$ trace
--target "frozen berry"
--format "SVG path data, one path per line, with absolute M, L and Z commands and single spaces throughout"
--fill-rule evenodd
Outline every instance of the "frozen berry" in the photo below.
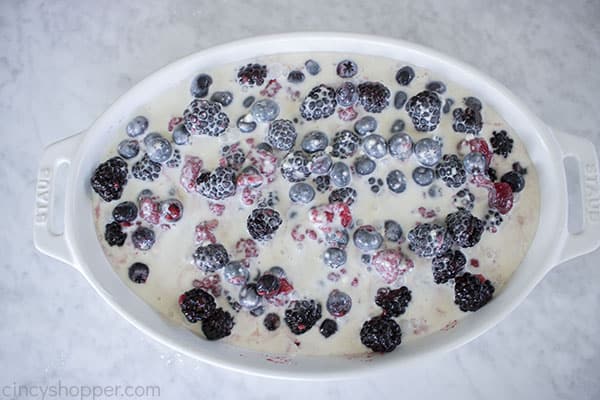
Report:
M 323 261 L 328 267 L 333 268 L 338 268 L 346 264 L 347 258 L 346 252 L 339 248 L 333 247 L 329 247 L 331 248 L 326 249 L 323 255 Z
M 346 59 L 339 62 L 336 68 L 337 75 L 342 78 L 350 78 L 356 75 L 358 71 L 358 67 L 356 63 L 351 60 Z
M 334 289 L 328 296 L 326 304 L 326 309 L 332 316 L 337 317 L 341 317 L 347 314 L 351 310 L 352 306 L 352 300 L 350 296 L 344 292 Z
M 109 246 L 117 246 L 121 247 L 124 243 L 126 239 L 127 234 L 122 231 L 121 225 L 117 222 L 113 221 L 105 226 L 105 234 L 104 236 L 106 241 Z
M 478 98 L 470 96 L 471 97 L 464 98 L 464 103 L 467 107 L 472 109 L 476 111 L 481 111 L 482 107 L 482 103 L 481 102 Z
M 338 328 L 337 324 L 334 320 L 330 319 L 325 319 L 321 324 L 319 330 L 320 333 L 326 338 L 327 338 L 336 333 Z
M 432 269 L 434 281 L 437 284 L 445 283 L 449 280 L 455 278 L 463 269 L 466 263 L 466 257 L 460 250 L 449 250 L 433 258 L 432 263 Z
M 128 276 L 131 281 L 138 284 L 143 284 L 147 281 L 149 274 L 149 269 L 147 265 L 143 263 L 139 262 L 135 262 L 129 267 L 128 272 Z
M 365 252 L 369 252 L 374 251 L 380 248 L 383 242 L 383 238 L 381 234 L 375 230 L 374 226 L 368 225 L 363 225 L 356 229 L 353 235 L 353 241 L 356 247 L 361 250 Z
M 178 199 L 169 199 L 165 200 L 160 203 L 160 213 L 164 220 L 171 223 L 178 221 L 182 218 L 183 214 L 183 205 Z
M 118 144 L 117 150 L 120 156 L 126 159 L 130 159 L 138 155 L 140 148 L 138 140 L 129 139 L 125 139 Z
M 124 187 L 127 183 L 127 177 L 128 173 L 127 164 L 121 157 L 114 157 L 98 165 L 90 180 L 92 188 L 104 201 L 108 202 L 119 199 L 123 192 Z
M 193 79 L 190 88 L 190 92 L 193 97 L 198 98 L 202 98 L 207 96 L 209 91 L 209 87 L 213 82 L 212 78 L 208 75 L 203 73 L 204 74 L 200 74 Z
M 489 191 L 488 199 L 488 203 L 491 208 L 498 210 L 502 214 L 506 214 L 512 209 L 513 203 L 514 198 L 513 193 L 511 186 L 507 183 L 503 182 L 495 182 L 494 185 L 494 189 Z
M 308 153 L 313 153 L 325 150 L 328 145 L 329 141 L 327 135 L 320 131 L 312 131 L 305 135 L 301 142 L 301 146 L 304 151 Z
M 143 116 L 137 116 L 127 124 L 126 129 L 127 134 L 131 137 L 135 137 L 144 134 L 149 125 L 149 122 L 147 118 Z
M 452 244 L 452 238 L 449 232 L 443 227 L 439 225 L 430 223 L 423 223 L 416 226 L 408 232 L 407 238 L 409 243 L 409 249 L 416 253 L 419 257 L 432 257 L 448 250 Z
M 139 180 L 146 181 L 153 181 L 159 178 L 162 167 L 160 163 L 152 161 L 146 153 L 144 156 L 132 166 L 132 173 L 133 177 Z
M 464 209 L 459 209 L 458 211 L 448 214 L 445 220 L 448 232 L 451 236 L 455 244 L 456 244 L 464 248 L 469 248 L 475 246 L 480 240 L 486 224 L 481 220 L 474 216 L 468 211 Z
M 212 200 L 221 200 L 235 195 L 236 191 L 236 182 L 235 169 L 228 167 L 223 167 L 219 166 L 214 171 L 201 173 L 196 180 L 196 190 L 202 195 Z
M 425 167 L 419 166 L 413 170 L 412 177 L 417 184 L 421 186 L 426 186 L 432 183 L 435 177 L 435 173 L 433 169 Z
M 389 189 L 391 191 L 394 193 L 401 193 L 405 191 L 407 186 L 405 175 L 399 170 L 396 169 L 389 172 L 386 178 L 386 182 Z
M 242 67 L 241 67 L 237 74 L 237 80 L 240 85 L 245 86 L 261 86 L 267 76 L 267 69 L 266 65 L 254 64 L 250 63 Z
M 280 119 L 272 122 L 269 127 L 266 137 L 266 141 L 272 146 L 278 150 L 287 151 L 291 150 L 295 144 L 297 136 L 297 132 L 292 121 L 288 120 Z
M 515 171 L 511 171 L 506 173 L 502 176 L 500 180 L 505 183 L 509 184 L 511 188 L 513 193 L 517 193 L 522 191 L 525 185 L 525 181 L 522 175 Z
M 167 167 L 172 168 L 178 168 L 181 164 L 181 159 L 182 159 L 180 150 L 178 149 L 174 149 L 171 157 L 165 164 Z
M 384 235 L 385 239 L 392 242 L 396 242 L 400 241 L 401 237 L 402 237 L 403 231 L 399 223 L 395 221 L 391 220 L 386 220 L 384 224 Z
M 360 333 L 361 343 L 373 351 L 381 353 L 390 352 L 394 350 L 401 342 L 401 338 L 402 334 L 401 329 L 397 322 L 384 316 L 378 316 L 370 319 L 363 324 Z
M 332 167 L 329 173 L 329 175 L 333 184 L 338 187 L 344 187 L 349 185 L 351 181 L 351 173 L 350 168 L 343 162 L 339 161 L 334 163 L 333 163 Z
M 363 155 L 356 158 L 354 162 L 354 169 L 358 175 L 368 175 L 375 171 L 376 163 L 372 159 L 365 155 Z
M 309 169 L 309 159 L 305 152 L 300 151 L 296 151 L 288 154 L 281 162 L 280 171 L 283 178 L 289 182 L 295 183 L 296 182 L 300 182 L 305 180 L 309 177 L 311 173 Z
M 399 110 L 401 110 L 406 102 L 408 97 L 407 98 L 407 94 L 403 91 L 397 91 L 394 97 L 394 107 Z
M 373 158 L 378 159 L 382 158 L 386 155 L 387 151 L 387 145 L 385 139 L 381 135 L 375 134 L 370 134 L 362 140 L 362 147 L 366 154 Z
M 277 330 L 280 326 L 281 323 L 279 315 L 275 313 L 269 313 L 264 317 L 263 324 L 268 331 L 273 331 Z
M 190 134 L 187 130 L 185 126 L 185 124 L 178 124 L 174 129 L 172 133 L 172 138 L 174 143 L 178 145 L 185 145 L 189 143 L 190 141 Z
M 242 285 L 246 284 L 249 278 L 249 271 L 247 267 L 243 263 L 239 261 L 231 261 L 223 268 L 223 278 L 228 282 L 234 285 Z
M 222 107 L 219 103 L 201 99 L 194 99 L 185 110 L 183 116 L 184 120 L 184 124 L 188 132 L 192 134 L 198 135 L 219 136 L 225 131 L 229 124 L 229 118 L 226 113 L 222 111 Z
M 118 204 L 113 210 L 112 213 L 113 218 L 118 222 L 131 222 L 136 219 L 138 213 L 138 209 L 135 203 L 130 201 L 126 201 Z
M 382 112 L 389 104 L 390 90 L 384 85 L 378 82 L 364 82 L 358 85 L 359 99 L 360 103 L 367 112 L 378 113 Z
M 158 163 L 162 163 L 166 161 L 171 157 L 172 153 L 172 147 L 169 141 L 162 136 L 158 133 L 149 133 L 144 139 L 144 144 L 146 148 L 146 154 L 151 161 Z
M 392 124 L 390 130 L 390 132 L 394 134 L 403 132 L 405 129 L 405 122 L 401 119 L 396 119 Z
M 352 106 L 357 103 L 359 99 L 359 95 L 358 91 L 356 87 L 353 83 L 349 82 L 345 82 L 336 90 L 336 100 L 338 104 L 343 107 L 348 107 Z
M 355 132 L 360 136 L 364 136 L 376 130 L 378 125 L 377 121 L 374 117 L 370 116 L 364 116 L 355 122 L 354 127 Z
M 348 205 L 352 205 L 356 199 L 357 195 L 357 191 L 351 187 L 344 187 L 332 191 L 328 198 L 329 203 L 343 202 Z
M 398 289 L 382 288 L 378 289 L 374 302 L 384 310 L 384 315 L 391 317 L 397 317 L 403 314 L 406 310 L 406 308 L 412 299 L 411 292 L 405 285 Z
M 280 282 L 279 278 L 274 275 L 270 274 L 264 274 L 256 281 L 256 291 L 259 296 L 264 296 L 268 297 L 277 294 L 280 287 Z
M 432 81 L 428 83 L 427 82 L 426 89 L 441 94 L 443 94 L 446 90 L 446 86 L 443 82 L 439 81 Z
M 397 82 L 398 83 L 403 86 L 409 85 L 415 76 L 415 73 L 412 67 L 408 66 L 404 66 L 397 71 L 395 78 Z
M 330 170 L 332 169 L 333 163 L 331 156 L 323 151 L 319 151 L 315 153 L 312 153 L 310 158 L 309 169 L 312 174 L 319 175 L 324 175 L 329 174 Z
M 270 240 L 281 224 L 282 220 L 279 213 L 275 210 L 270 208 L 258 208 L 253 210 L 247 219 L 247 229 L 254 240 Z
M 454 295 L 455 299 L 454 301 L 463 312 L 476 311 L 488 303 L 492 299 L 495 289 L 490 281 L 481 276 L 464 273 L 464 274 L 455 278 Z
M 413 153 L 413 143 L 412 139 L 408 134 L 404 133 L 395 133 L 388 141 L 388 146 L 390 154 L 393 157 L 399 159 L 403 161 L 408 159 Z
M 296 70 L 294 70 L 289 73 L 287 78 L 288 82 L 296 84 L 301 83 L 305 80 L 305 76 L 303 72 Z
M 453 112 L 453 127 L 454 131 L 462 133 L 469 134 L 478 135 L 482 128 L 483 123 L 481 113 L 474 109 L 466 107 L 465 109 L 461 108 L 456 108 Z
M 218 308 L 201 322 L 201 327 L 202 331 L 208 340 L 217 340 L 230 335 L 234 325 L 234 319 L 229 313 L 221 308 Z
M 405 108 L 412 120 L 414 126 L 417 131 L 426 132 L 435 130 L 439 124 L 440 118 L 441 101 L 436 93 L 431 91 L 425 90 L 410 98 L 407 102 Z
M 220 244 L 209 243 L 209 244 L 203 246 L 199 246 L 195 251 L 193 255 L 194 263 L 201 271 L 208 272 L 214 272 L 226 266 L 229 262 L 229 256 L 224 246 Z
M 314 184 L 315 183 L 317 191 L 321 193 L 323 193 L 327 191 L 331 188 L 330 177 L 327 175 L 321 175 L 323 176 L 318 176 L 313 179 Z
M 486 230 L 490 232 L 495 233 L 498 231 L 498 227 L 502 224 L 503 220 L 502 216 L 498 211 L 493 209 L 489 209 L 484 218 L 485 220 L 485 226 Z
M 284 319 L 291 332 L 297 335 L 303 334 L 314 326 L 321 317 L 321 304 L 313 300 L 297 300 L 291 302 L 289 306 L 286 310 Z
M 360 138 L 354 133 L 348 130 L 343 130 L 337 132 L 334 137 L 332 143 L 332 147 L 331 156 L 343 159 L 353 156 L 356 152 L 360 144 Z
M 310 75 L 317 75 L 320 71 L 321 70 L 320 65 L 314 60 L 310 59 L 305 62 L 305 67 L 307 71 Z
M 448 187 L 455 188 L 459 187 L 466 182 L 466 173 L 463 164 L 455 154 L 450 155 L 446 153 L 443 157 L 441 162 L 436 167 L 436 175 L 443 180 Z
M 261 99 L 253 104 L 250 112 L 254 121 L 261 123 L 273 121 L 276 119 L 280 112 L 279 105 L 274 101 L 270 99 Z
M 132 234 L 132 240 L 134 247 L 140 250 L 145 251 L 151 249 L 155 242 L 155 235 L 154 231 L 147 227 L 139 226 Z
M 248 310 L 252 310 L 260 306 L 262 301 L 262 297 L 258 294 L 255 283 L 250 283 L 241 288 L 239 295 L 239 302 L 242 307 Z
M 218 103 L 225 107 L 231 104 L 233 100 L 233 94 L 229 91 L 217 91 L 212 94 L 210 98 L 211 101 L 214 102 Z
M 215 311 L 216 305 L 214 297 L 210 294 L 202 289 L 198 288 L 194 288 L 182 294 L 179 298 L 179 304 L 181 311 L 188 321 L 192 323 L 195 323 L 202 320 L 210 315 Z
M 464 209 L 470 211 L 474 208 L 475 196 L 467 189 L 461 189 L 452 197 L 454 206 L 459 209 Z
M 314 198 L 316 193 L 312 186 L 307 183 L 303 182 L 299 182 L 292 185 L 289 190 L 289 196 L 290 200 L 294 203 L 309 204 Z
M 465 156 L 463 160 L 463 165 L 466 172 L 471 175 L 476 175 L 485 174 L 487 166 L 487 162 L 485 156 L 478 152 L 471 152 Z
M 328 86 L 321 84 L 321 85 L 314 87 L 303 100 L 300 109 L 300 114 L 306 121 L 317 120 L 331 116 L 334 112 L 337 104 L 336 97 L 336 93 L 334 89 Z
M 431 138 L 425 138 L 418 141 L 414 144 L 413 149 L 415 156 L 418 162 L 422 165 L 426 167 L 432 167 L 440 161 L 442 157 L 442 147 L 440 143 Z
M 494 154 L 502 155 L 506 159 L 512 151 L 514 140 L 510 138 L 505 130 L 495 131 L 492 134 L 492 138 L 490 138 L 490 142 L 492 146 Z

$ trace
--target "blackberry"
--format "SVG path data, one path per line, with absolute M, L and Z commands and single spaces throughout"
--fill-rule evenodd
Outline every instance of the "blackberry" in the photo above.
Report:
M 258 208 L 253 210 L 247 219 L 247 229 L 253 239 L 258 240 L 267 240 L 271 239 L 283 221 L 278 211 L 270 208 Z
M 440 122 L 440 117 L 441 101 L 437 93 L 425 89 L 409 99 L 406 104 L 405 108 L 413 122 L 414 126 L 417 131 L 426 132 L 435 130 Z
M 324 118 L 324 119 L 330 116 L 334 113 L 337 103 L 335 90 L 327 85 L 321 84 L 321 85 L 314 87 L 304 99 L 300 107 L 300 113 L 303 118 L 308 121 Z
M 258 207 L 263 208 L 271 208 L 275 206 L 279 203 L 279 196 L 278 198 L 277 192 L 268 192 L 265 196 L 261 198 L 259 202 L 257 203 Z
M 321 304 L 313 300 L 298 300 L 291 302 L 289 307 L 286 310 L 284 320 L 289 328 L 294 334 L 299 335 L 304 333 L 313 327 L 317 321 L 321 318 Z
M 275 313 L 270 313 L 265 316 L 265 317 L 263 321 L 263 324 L 268 331 L 273 331 L 278 329 L 281 323 L 279 315 Z
M 514 140 L 510 138 L 505 130 L 498 131 L 494 131 L 492 134 L 493 137 L 489 139 L 495 154 L 502 155 L 505 159 L 512 151 Z
M 133 177 L 139 180 L 146 181 L 152 181 L 157 180 L 159 176 L 162 169 L 161 164 L 156 162 L 152 161 L 146 153 L 144 156 L 132 166 L 132 173 Z
M 179 149 L 174 149 L 171 157 L 165 164 L 167 167 L 172 168 L 178 168 L 181 164 L 182 156 L 181 158 L 181 153 Z
M 238 147 L 232 148 L 232 146 L 226 145 L 221 150 L 221 154 L 224 158 L 227 164 L 227 166 L 237 171 L 242 167 L 246 159 L 245 153 L 242 149 Z
M 266 140 L 270 145 L 279 150 L 288 151 L 294 147 L 297 136 L 297 132 L 292 121 L 288 120 L 280 119 L 271 122 L 266 136 Z
M 198 288 L 194 288 L 186 292 L 179 297 L 179 304 L 181 312 L 190 323 L 195 323 L 206 318 L 214 312 L 216 308 L 215 298 L 210 294 L 202 289 Z
M 327 338 L 336 333 L 338 329 L 337 323 L 333 320 L 328 318 L 322 322 L 320 326 L 319 331 L 325 338 Z
M 149 269 L 147 265 L 143 263 L 137 262 L 131 265 L 128 270 L 128 276 L 131 281 L 138 284 L 142 284 L 146 282 L 149 275 Z
M 464 209 L 461 209 L 456 212 L 448 214 L 445 221 L 447 226 L 447 229 L 452 238 L 454 243 L 464 248 L 469 248 L 475 246 L 480 240 L 486 224 L 481 220 L 474 216 L 468 211 Z
M 215 102 L 202 99 L 194 99 L 189 105 L 183 113 L 184 125 L 187 130 L 190 134 L 214 136 L 218 136 L 222 134 L 228 126 L 230 121 L 226 113 L 222 111 L 222 107 L 220 103 Z
M 514 162 L 512 165 L 512 170 L 515 172 L 520 174 L 524 176 L 525 175 L 527 174 L 527 168 L 522 167 L 520 163 L 518 162 Z
M 490 232 L 495 233 L 497 232 L 499 226 L 502 224 L 503 220 L 502 215 L 498 211 L 493 209 L 489 209 L 484 217 L 485 221 L 485 229 Z
M 481 102 L 478 98 L 470 96 L 471 97 L 468 97 L 463 99 L 464 103 L 467 107 L 472 109 L 476 111 L 481 111 L 482 107 L 482 103 Z
M 506 173 L 502 176 L 500 180 L 510 185 L 513 193 L 517 193 L 522 191 L 525 185 L 525 181 L 522 175 L 515 171 L 511 171 Z
M 389 100 L 391 93 L 387 87 L 379 82 L 365 82 L 358 85 L 359 99 L 360 103 L 367 112 L 378 113 L 382 112 L 389 104 Z
M 346 203 L 348 205 L 352 205 L 355 201 L 357 196 L 357 192 L 354 188 L 350 187 L 345 187 L 336 189 L 331 192 L 328 198 L 329 203 L 342 202 Z
M 397 71 L 395 78 L 398 83 L 403 86 L 409 85 L 415 76 L 415 73 L 412 67 L 408 66 L 404 66 Z
M 454 302 L 458 305 L 461 310 L 465 312 L 470 311 L 476 311 L 488 303 L 492 299 L 495 289 L 491 282 L 480 275 L 473 275 L 469 273 L 465 273 L 455 278 L 455 287 L 454 285 L 455 298 Z
M 409 244 L 409 249 L 421 257 L 432 257 L 448 250 L 452 244 L 452 238 L 447 229 L 439 225 L 430 223 L 424 223 L 414 227 L 413 229 L 408 232 L 407 237 Z
M 206 318 L 202 320 L 201 329 L 207 339 L 211 341 L 220 339 L 230 335 L 234 325 L 234 318 L 229 313 L 221 308 L 218 308 Z
M 406 286 L 403 286 L 398 289 L 382 288 L 378 289 L 375 299 L 375 303 L 383 309 L 385 316 L 392 317 L 397 317 L 403 314 L 406 310 L 406 308 L 412 299 L 411 292 Z
M 137 217 L 138 213 L 138 209 L 135 203 L 130 201 L 126 201 L 118 204 L 113 210 L 112 213 L 113 218 L 118 222 L 130 222 L 134 221 Z
M 401 342 L 401 338 L 402 334 L 401 329 L 397 322 L 384 316 L 376 316 L 365 322 L 362 326 L 360 333 L 360 337 L 362 344 L 369 348 L 374 352 L 384 353 L 393 351 Z
M 331 156 L 337 157 L 341 159 L 345 159 L 354 155 L 358 149 L 361 141 L 359 136 L 352 132 L 348 130 L 343 130 L 336 133 L 332 141 L 332 145 Z
M 454 131 L 467 134 L 479 135 L 482 128 L 482 117 L 480 112 L 472 108 L 467 107 L 465 108 L 456 108 L 453 112 L 453 127 Z
M 462 186 L 466 181 L 466 172 L 462 162 L 457 155 L 446 154 L 435 168 L 437 176 L 445 182 L 447 186 L 456 188 Z
M 464 209 L 470 211 L 474 208 L 475 196 L 467 189 L 461 189 L 452 197 L 454 206 L 459 209 Z
M 490 180 L 490 181 L 495 182 L 498 180 L 497 173 L 495 169 L 491 167 L 489 167 L 486 172 L 487 175 Z
M 127 182 L 128 169 L 127 164 L 121 157 L 114 157 L 98 165 L 90 180 L 92 189 L 105 201 L 108 202 L 119 199 Z
M 261 86 L 264 82 L 267 75 L 267 69 L 266 65 L 255 64 L 249 63 L 239 69 L 237 76 L 237 80 L 240 85 L 245 86 Z
M 229 256 L 224 246 L 220 244 L 215 244 L 211 243 L 204 246 L 199 246 L 195 251 L 193 255 L 194 264 L 201 270 L 205 272 L 214 272 L 226 266 L 229 262 Z
M 280 170 L 283 178 L 288 181 L 294 183 L 303 181 L 310 176 L 311 173 L 309 167 L 309 157 L 303 152 L 299 150 L 287 155 L 281 162 Z
M 327 191 L 331 188 L 331 184 L 330 177 L 327 175 L 322 175 L 314 178 L 313 180 L 316 186 L 317 191 L 321 193 L 323 193 Z
M 460 250 L 449 250 L 433 258 L 432 263 L 432 269 L 434 281 L 437 284 L 445 283 L 449 280 L 455 278 L 463 269 L 466 263 L 466 257 Z
M 236 180 L 235 171 L 233 168 L 220 166 L 211 172 L 204 172 L 200 174 L 196 180 L 196 190 L 202 195 L 213 200 L 221 200 L 235 195 L 236 189 Z
M 114 221 L 105 226 L 105 234 L 104 236 L 106 241 L 109 246 L 119 246 L 119 247 L 123 246 L 127 236 L 127 234 L 122 231 L 121 225 L 118 222 Z

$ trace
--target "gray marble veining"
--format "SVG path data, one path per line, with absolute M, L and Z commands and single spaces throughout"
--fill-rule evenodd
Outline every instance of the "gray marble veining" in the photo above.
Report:
M 325 397 L 335 399 L 389 398 L 600 399 L 600 328 L 599 251 L 567 263 L 551 272 L 517 310 L 490 332 L 459 350 L 426 361 L 400 373 L 396 371 L 343 383 L 291 383 L 235 374 L 198 363 L 149 340 L 111 310 L 76 271 L 34 251 L 31 228 L 37 162 L 45 145 L 86 128 L 113 100 L 152 71 L 184 55 L 226 41 L 266 33 L 319 30 L 346 31 L 384 35 L 423 44 L 463 60 L 502 82 L 548 124 L 592 140 L 599 148 L 600 38 L 600 3 L 596 1 L 391 1 L 257 1 L 134 1 L 80 2 L 6 1 L 0 2 L 0 110 L 3 144 L 0 148 L 0 204 L 4 216 L 0 233 L 0 317 L 0 385 L 26 384 L 113 385 L 160 385 L 163 398 L 234 399 Z

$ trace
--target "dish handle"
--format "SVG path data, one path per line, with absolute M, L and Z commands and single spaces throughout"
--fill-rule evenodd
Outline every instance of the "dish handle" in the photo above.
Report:
M 58 170 L 63 164 L 70 168 L 73 157 L 84 134 L 80 133 L 54 143 L 45 148 L 40 161 L 36 185 L 36 193 L 33 232 L 34 246 L 43 253 L 74 267 L 73 257 L 64 232 L 57 233 L 52 230 L 51 223 L 57 211 L 57 204 L 55 204 L 56 192 L 56 173 L 66 173 L 65 169 Z
M 567 157 L 574 157 L 579 163 L 579 175 L 581 191 L 580 195 L 583 214 L 583 226 L 581 232 L 573 234 L 566 229 L 566 239 L 560 254 L 559 263 L 565 262 L 574 258 L 591 252 L 600 247 L 600 172 L 598 156 L 593 143 L 583 138 L 554 130 L 555 136 L 560 144 L 563 160 Z

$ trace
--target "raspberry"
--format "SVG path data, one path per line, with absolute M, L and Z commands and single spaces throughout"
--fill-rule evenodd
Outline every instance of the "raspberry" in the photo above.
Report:
M 182 313 L 190 323 L 195 323 L 204 319 L 214 312 L 216 305 L 214 297 L 202 289 L 195 288 L 186 292 L 179 297 L 179 305 Z
M 502 155 L 505 159 L 512 151 L 514 140 L 510 138 L 505 130 L 498 131 L 494 131 L 492 134 L 493 137 L 490 140 L 493 150 L 494 154 Z
M 270 145 L 279 150 L 288 151 L 294 147 L 297 136 L 297 132 L 292 121 L 288 120 L 280 119 L 272 122 L 270 125 L 266 136 L 266 140 Z
M 323 193 L 327 191 L 331 188 L 330 177 L 327 175 L 322 175 L 314 178 L 313 180 L 316 186 L 317 191 L 321 193 Z
M 331 155 L 338 158 L 345 159 L 355 154 L 358 149 L 360 145 L 360 137 L 354 133 L 348 130 L 343 130 L 336 133 L 333 139 L 332 144 L 332 148 Z
M 401 338 L 402 334 L 401 329 L 397 322 L 384 316 L 378 316 L 370 319 L 363 324 L 360 333 L 360 337 L 362 344 L 369 348 L 373 351 L 383 353 L 393 351 L 401 342 Z
M 350 187 L 346 187 L 342 188 L 336 189 L 331 192 L 328 198 L 329 203 L 333 203 L 342 202 L 348 205 L 352 205 L 355 201 L 357 196 L 357 192 L 354 188 Z
M 441 101 L 437 93 L 428 90 L 424 90 L 409 99 L 406 103 L 405 108 L 413 122 L 414 126 L 417 131 L 426 132 L 435 130 L 440 122 L 440 117 Z
M 398 289 L 382 288 L 378 289 L 374 302 L 384 310 L 384 315 L 391 317 L 397 317 L 403 314 L 412 298 L 410 290 L 405 285 Z
M 433 258 L 432 263 L 432 270 L 435 284 L 447 283 L 447 281 L 456 277 L 456 275 L 462 271 L 466 263 L 466 258 L 463 253 L 458 250 L 449 250 Z
M 245 86 L 261 86 L 264 82 L 267 75 L 267 69 L 266 65 L 255 64 L 249 63 L 239 69 L 237 76 L 237 80 L 240 85 Z
M 352 217 L 349 206 L 346 203 L 340 202 L 324 205 L 311 208 L 309 212 L 309 220 L 320 230 L 325 233 L 329 233 L 333 231 L 334 227 L 338 227 L 340 225 L 343 227 L 348 227 L 352 222 Z
M 153 181 L 158 179 L 160 173 L 162 168 L 161 164 L 156 162 L 152 161 L 146 153 L 144 156 L 132 166 L 132 175 L 137 179 L 144 181 Z
M 123 246 L 127 236 L 127 234 L 122 231 L 121 225 L 118 222 L 114 221 L 105 226 L 105 239 L 109 246 L 119 246 L 119 247 Z
M 196 187 L 196 180 L 203 166 L 203 162 L 200 158 L 186 155 L 185 157 L 184 164 L 181 170 L 180 179 L 180 183 L 183 188 L 189 193 L 195 191 Z
M 359 99 L 360 103 L 367 112 L 378 113 L 382 112 L 389 104 L 389 100 L 391 93 L 389 89 L 384 85 L 378 82 L 365 82 L 358 85 Z
M 309 169 L 309 157 L 303 152 L 299 150 L 289 154 L 282 160 L 280 170 L 283 178 L 292 183 L 303 181 L 310 176 L 311 173 Z
M 214 200 L 221 200 L 235 195 L 236 189 L 236 183 L 235 170 L 229 167 L 217 167 L 213 172 L 204 172 L 199 175 L 196 181 L 196 189 L 199 193 L 208 198 Z
M 405 257 L 403 253 L 398 249 L 386 249 L 376 252 L 371 258 L 371 265 L 380 276 L 386 283 L 390 284 L 397 280 L 399 276 L 403 274 L 407 271 L 412 268 L 413 264 L 412 261 Z
M 104 201 L 108 202 L 120 199 L 123 192 L 124 187 L 127 183 L 127 178 L 128 172 L 127 163 L 120 157 L 114 157 L 100 164 L 96 169 L 90 180 L 92 188 Z
M 299 300 L 297 301 L 292 301 L 288 309 L 286 308 L 284 320 L 292 332 L 297 335 L 303 334 L 314 326 L 317 321 L 321 318 L 321 304 L 313 300 Z
M 336 91 L 331 87 L 321 84 L 321 85 L 314 87 L 304 99 L 300 108 L 300 113 L 303 118 L 308 121 L 329 118 L 334 112 L 337 104 L 336 99 Z
M 253 210 L 247 219 L 247 229 L 253 239 L 262 241 L 271 239 L 281 224 L 282 220 L 279 213 L 275 210 L 270 208 L 258 208 Z
M 443 227 L 436 224 L 424 223 L 414 227 L 408 234 L 407 237 L 409 244 L 409 249 L 413 251 L 420 257 L 432 257 L 448 250 L 452 244 L 452 238 L 449 232 Z
M 218 103 L 202 99 L 194 99 L 185 110 L 183 115 L 185 128 L 192 134 L 200 135 L 217 136 L 221 135 L 229 125 L 230 120 L 226 113 L 222 112 L 222 106 Z
M 218 308 L 210 315 L 202 321 L 201 329 L 207 339 L 211 341 L 220 339 L 230 335 L 234 324 L 234 319 L 229 313 L 221 308 Z
M 471 108 L 467 107 L 464 109 L 458 108 L 453 111 L 453 118 L 454 116 L 453 127 L 454 131 L 462 133 L 469 134 L 477 135 L 480 133 L 482 126 L 482 118 L 481 114 L 478 110 Z
M 502 182 L 495 182 L 494 185 L 493 190 L 490 190 L 488 196 L 488 203 L 490 207 L 498 210 L 502 214 L 506 214 L 512 209 L 513 203 L 513 192 L 511 187 L 508 183 Z
M 193 255 L 194 263 L 199 269 L 205 272 L 214 272 L 224 267 L 229 261 L 229 256 L 224 246 L 220 244 L 213 244 L 211 243 L 204 246 L 199 246 L 195 251 Z
M 466 172 L 464 168 L 463 164 L 456 155 L 452 154 L 452 155 L 447 154 L 443 156 L 442 160 L 436 167 L 436 174 L 445 182 L 448 187 L 452 187 L 456 188 L 460 186 L 465 183 L 466 179 Z
M 455 244 L 456 244 L 464 248 L 469 248 L 475 246 L 480 240 L 486 224 L 481 220 L 474 216 L 469 211 L 461 209 L 456 212 L 448 214 L 445 221 L 446 223 L 448 232 L 451 236 Z
M 465 273 L 462 275 L 455 278 L 455 287 L 454 285 L 455 298 L 454 302 L 458 305 L 461 310 L 465 312 L 470 311 L 476 311 L 488 303 L 492 299 L 495 289 L 491 282 L 480 275 L 473 275 L 469 273 Z

